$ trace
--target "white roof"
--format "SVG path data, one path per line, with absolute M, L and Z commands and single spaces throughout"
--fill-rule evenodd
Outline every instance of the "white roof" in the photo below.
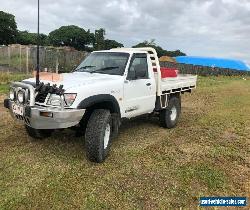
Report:
M 149 53 L 148 52 L 145 47 L 145 50 L 141 48 L 114 48 L 109 50 L 93 51 L 96 52 L 120 52 L 132 54 L 133 53 L 143 53 L 141 52 L 145 53 Z

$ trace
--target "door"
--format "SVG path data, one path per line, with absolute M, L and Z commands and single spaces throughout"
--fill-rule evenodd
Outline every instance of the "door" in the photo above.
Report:
M 144 53 L 134 54 L 131 60 L 126 79 L 124 85 L 124 115 L 128 118 L 134 117 L 140 115 L 152 112 L 155 106 L 156 92 L 156 88 L 155 81 L 153 73 L 149 72 L 149 59 L 150 59 L 148 55 Z M 135 71 L 140 72 L 140 76 L 136 78 Z

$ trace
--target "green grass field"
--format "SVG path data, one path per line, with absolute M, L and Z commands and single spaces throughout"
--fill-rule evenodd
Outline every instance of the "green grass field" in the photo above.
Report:
M 21 74 L 23 73 L 18 74 L 14 73 L 1 73 L 0 71 L 0 94 L 3 94 L 8 92 L 9 88 L 9 83 L 12 81 L 20 81 L 26 78 L 29 78 L 30 76 L 31 75 Z
M 249 196 L 250 160 L 249 141 L 250 131 L 250 79 L 219 77 L 204 78 L 200 77 L 197 89 L 191 94 L 183 95 L 182 100 L 182 115 L 179 123 L 176 128 L 169 130 L 159 127 L 158 119 L 145 117 L 125 122 L 121 128 L 119 137 L 113 143 L 110 155 L 104 164 L 95 164 L 86 160 L 83 139 L 74 137 L 74 132 L 70 130 L 56 131 L 51 138 L 41 141 L 32 142 L 25 132 L 23 126 L 14 121 L 4 108 L 0 108 L 0 209 L 181 209 L 198 209 L 198 197 L 203 196 Z M 2 93 L 1 101 L 5 98 Z

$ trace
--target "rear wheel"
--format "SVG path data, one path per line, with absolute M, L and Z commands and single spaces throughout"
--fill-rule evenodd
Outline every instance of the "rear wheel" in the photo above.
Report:
M 53 131 L 54 130 L 42 129 L 35 129 L 29 126 L 25 125 L 26 130 L 28 135 L 34 139 L 42 139 L 50 137 Z
M 85 135 L 85 141 L 86 153 L 89 160 L 93 162 L 97 162 L 100 163 L 104 161 L 108 154 L 110 148 L 112 132 L 112 119 L 111 114 L 109 110 L 101 109 L 97 109 L 92 112 L 92 113 L 89 119 L 86 130 Z
M 173 128 L 177 125 L 181 112 L 181 101 L 179 97 L 171 97 L 168 103 L 168 107 L 160 112 L 160 117 L 159 115 L 160 120 L 160 124 L 162 127 L 169 128 Z

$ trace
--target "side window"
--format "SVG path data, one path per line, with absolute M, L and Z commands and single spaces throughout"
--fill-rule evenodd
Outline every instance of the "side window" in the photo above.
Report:
M 131 63 L 128 72 L 128 78 L 131 79 L 148 79 L 148 69 L 147 58 L 146 54 L 137 54 L 132 58 Z

